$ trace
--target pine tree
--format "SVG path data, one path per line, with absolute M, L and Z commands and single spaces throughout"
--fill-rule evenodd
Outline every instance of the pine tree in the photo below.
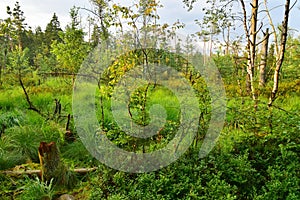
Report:
M 12 11 L 8 5 L 7 8 L 7 13 L 10 17 L 7 20 L 7 22 L 11 24 L 11 30 L 10 30 L 12 34 L 12 40 L 13 38 L 19 47 L 19 49 L 22 49 L 23 39 L 21 38 L 24 38 L 25 30 L 27 24 L 23 22 L 25 21 L 24 12 L 22 11 L 18 1 L 17 1 Z
M 62 42 L 55 40 L 51 46 L 52 48 L 51 52 L 55 55 L 60 66 L 62 70 L 74 75 L 77 71 L 86 56 L 88 52 L 88 46 L 84 39 L 84 31 L 78 26 L 80 26 L 78 14 L 78 9 L 74 7 L 70 10 L 71 24 L 67 25 L 66 30 L 63 34 L 61 31 L 59 35 L 62 41 Z
M 53 41 L 58 40 L 56 41 L 60 42 L 62 41 L 60 37 L 59 36 L 59 32 L 63 31 L 62 30 L 60 26 L 60 23 L 56 14 L 57 13 L 54 13 L 51 20 L 47 25 L 45 31 L 45 38 L 47 42 L 46 42 L 49 46 L 51 45 Z

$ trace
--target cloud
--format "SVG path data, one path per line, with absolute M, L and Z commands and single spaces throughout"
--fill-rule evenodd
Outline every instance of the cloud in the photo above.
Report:
M 76 1 L 72 0 L 43 0 L 39 1 L 35 0 L 19 0 L 20 5 L 23 12 L 24 10 L 24 15 L 26 18 L 26 23 L 33 28 L 40 26 L 44 29 L 47 23 L 49 23 L 54 13 L 56 13 L 60 22 L 62 27 L 65 27 L 70 20 L 69 13 L 70 10 L 74 5 L 84 7 L 89 7 L 90 5 L 88 0 L 80 0 Z M 14 7 L 15 2 L 10 0 L 1 0 L 0 5 L 0 18 L 7 18 L 6 10 L 6 6 Z
M 61 27 L 63 28 L 70 22 L 69 11 L 74 5 L 87 8 L 91 8 L 91 3 L 87 0 L 23 0 L 19 0 L 21 8 L 24 12 L 26 19 L 26 23 L 33 28 L 40 26 L 44 29 L 51 19 L 54 12 L 57 14 L 58 18 L 61 23 Z M 201 0 L 198 0 L 194 7 L 192 11 L 188 12 L 181 0 L 161 0 L 161 4 L 165 7 L 159 10 L 159 12 L 161 18 L 160 23 L 167 23 L 171 24 L 179 20 L 187 25 L 186 26 L 185 29 L 180 32 L 187 33 L 193 33 L 199 30 L 198 26 L 194 22 L 195 19 L 201 19 L 203 16 L 202 8 L 206 6 L 205 1 Z M 290 26 L 299 30 L 300 26 L 298 3 L 293 9 L 291 13 Z M 0 20 L 8 17 L 6 13 L 6 6 L 14 7 L 15 1 L 9 0 L 0 0 Z M 282 12 L 283 8 L 281 7 L 272 11 L 272 15 L 274 18 L 274 22 L 277 26 L 277 24 L 281 23 L 282 17 Z M 86 11 L 81 10 L 80 13 L 84 22 L 88 14 Z M 121 4 L 128 5 L 128 1 L 120 0 L 114 0 L 114 2 L 118 2 Z M 276 1 L 269 4 L 279 4 L 283 2 L 280 1 Z M 269 5 L 272 7 L 275 5 Z

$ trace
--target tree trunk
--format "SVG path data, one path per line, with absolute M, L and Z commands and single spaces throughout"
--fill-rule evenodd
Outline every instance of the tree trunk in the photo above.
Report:
M 0 62 L 0 86 L 2 86 L 2 64 Z
M 280 52 L 279 52 L 276 64 L 276 66 L 274 74 L 274 79 L 273 88 L 269 99 L 268 106 L 271 107 L 272 105 L 272 104 L 276 98 L 277 92 L 278 92 L 279 76 L 280 71 L 284 60 L 284 56 L 285 52 L 287 39 L 288 33 L 288 24 L 290 9 L 290 0 L 286 0 L 285 7 L 284 19 L 282 23 L 281 42 L 280 48 Z
M 227 35 L 226 46 L 226 50 L 225 54 L 228 55 L 229 55 L 230 40 L 230 24 L 227 29 Z
M 257 98 L 255 93 L 254 78 L 255 61 L 256 57 L 256 45 L 257 27 L 257 23 L 258 5 L 258 0 L 253 0 L 251 6 L 252 6 L 251 17 L 250 39 L 249 53 L 250 54 L 248 62 L 248 68 L 247 70 L 249 75 L 251 88 L 252 96 L 253 100 L 256 100 Z
M 268 7 L 268 0 L 264 0 L 264 3 L 266 11 L 267 17 L 268 15 L 269 25 L 271 26 L 273 34 L 272 32 L 273 35 L 274 33 L 274 38 L 273 36 L 275 46 L 274 47 L 275 53 L 277 56 L 279 51 L 278 48 L 279 48 L 278 45 L 278 39 L 275 25 L 274 24 L 270 13 L 270 9 Z
M 58 149 L 55 142 L 52 142 L 48 144 L 45 142 L 41 142 L 38 150 L 41 167 L 41 173 L 42 181 L 46 181 L 49 182 L 52 178 L 54 181 L 54 183 L 63 184 L 65 184 L 66 177 L 66 173 L 67 169 L 66 168 L 62 163 L 60 159 Z
M 213 37 L 212 32 L 213 34 L 213 28 L 211 28 L 210 38 L 209 41 L 210 39 L 209 43 L 210 47 L 209 45 L 209 56 L 212 57 L 213 51 L 212 53 L 213 45 Z
M 242 6 L 243 14 L 243 18 L 244 30 L 247 37 L 247 48 L 248 52 L 247 73 L 247 77 L 246 81 L 247 91 L 251 91 L 252 97 L 255 102 L 257 100 L 257 96 L 255 91 L 254 80 L 254 70 L 255 66 L 256 50 L 256 46 L 257 28 L 257 24 L 258 4 L 258 0 L 252 0 L 251 7 L 252 5 L 251 15 L 251 19 L 250 30 L 248 30 L 247 19 L 247 13 L 245 4 L 244 0 L 240 0 Z
M 264 38 L 262 46 L 262 51 L 260 67 L 260 76 L 259 85 L 262 87 L 264 87 L 266 82 L 266 68 L 267 64 L 268 50 L 269 34 L 269 30 L 267 27 L 266 32 L 265 34 L 264 32 Z

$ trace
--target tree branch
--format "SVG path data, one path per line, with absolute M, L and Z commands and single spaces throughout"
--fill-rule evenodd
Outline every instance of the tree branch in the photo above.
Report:
M 21 77 L 21 75 L 19 75 L 19 81 L 25 95 L 27 103 L 29 104 L 29 108 L 27 109 L 32 110 L 36 112 L 43 117 L 46 117 L 41 111 L 34 106 L 30 99 L 25 87 Z

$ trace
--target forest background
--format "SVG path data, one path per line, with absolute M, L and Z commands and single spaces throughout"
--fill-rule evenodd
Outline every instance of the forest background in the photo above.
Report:
M 299 97 L 300 87 L 299 70 L 300 40 L 297 27 L 290 27 L 296 20 L 292 17 L 293 13 L 299 13 L 298 2 L 287 0 L 274 7 L 265 0 L 240 0 L 226 1 L 207 0 L 203 6 L 194 0 L 183 0 L 187 13 L 200 8 L 203 14 L 193 22 L 198 29 L 191 33 L 182 40 L 178 32 L 185 30 L 185 24 L 177 20 L 163 24 L 158 10 L 166 5 L 154 0 L 133 1 L 127 5 L 107 0 L 90 0 L 92 7 L 71 7 L 69 13 L 70 20 L 63 29 L 58 16 L 55 12 L 45 28 L 38 26 L 33 29 L 26 21 L 26 15 L 20 3 L 7 7 L 7 16 L 0 20 L 0 182 L 0 198 L 5 199 L 55 199 L 68 192 L 78 199 L 299 199 L 300 195 L 299 187 L 300 183 L 299 161 L 300 101 Z M 179 103 L 172 92 L 163 87 L 158 87 L 154 84 L 139 87 L 130 98 L 128 110 L 132 112 L 131 119 L 137 124 L 144 126 L 149 123 L 149 108 L 158 102 L 165 108 L 167 115 L 166 124 L 156 135 L 147 140 L 141 140 L 129 136 L 118 127 L 111 113 L 110 105 L 112 90 L 122 75 L 140 63 L 145 62 L 145 56 L 151 62 L 158 62 L 168 65 L 181 72 L 195 90 L 199 99 L 200 116 L 197 133 L 189 150 L 174 163 L 157 171 L 139 174 L 122 172 L 103 165 L 88 152 L 78 136 L 72 113 L 72 97 L 75 78 L 81 66 L 95 47 L 109 40 L 116 46 L 124 44 L 142 49 L 139 45 L 151 43 L 152 35 L 159 41 L 157 48 L 164 51 L 131 51 L 114 58 L 103 76 L 95 75 L 99 85 L 97 112 L 99 122 L 107 137 L 118 147 L 133 152 L 149 152 L 165 147 L 173 138 L 180 125 Z M 200 159 L 198 153 L 206 133 L 211 116 L 211 98 L 201 74 L 187 67 L 186 58 L 197 54 L 202 56 L 204 64 L 210 58 L 219 71 L 225 86 L 227 102 L 225 124 L 214 148 L 208 156 Z M 25 171 L 44 169 L 39 150 L 41 142 L 54 142 L 58 148 L 59 160 L 58 173 L 49 177 L 33 173 L 28 175 Z M 174 49 L 169 40 L 178 36 L 178 42 Z M 82 174 L 75 171 L 79 169 L 95 169 Z M 81 17 L 82 12 L 90 14 L 88 18 Z M 277 10 L 275 18 L 273 10 Z M 133 43 L 127 41 L 138 41 Z

